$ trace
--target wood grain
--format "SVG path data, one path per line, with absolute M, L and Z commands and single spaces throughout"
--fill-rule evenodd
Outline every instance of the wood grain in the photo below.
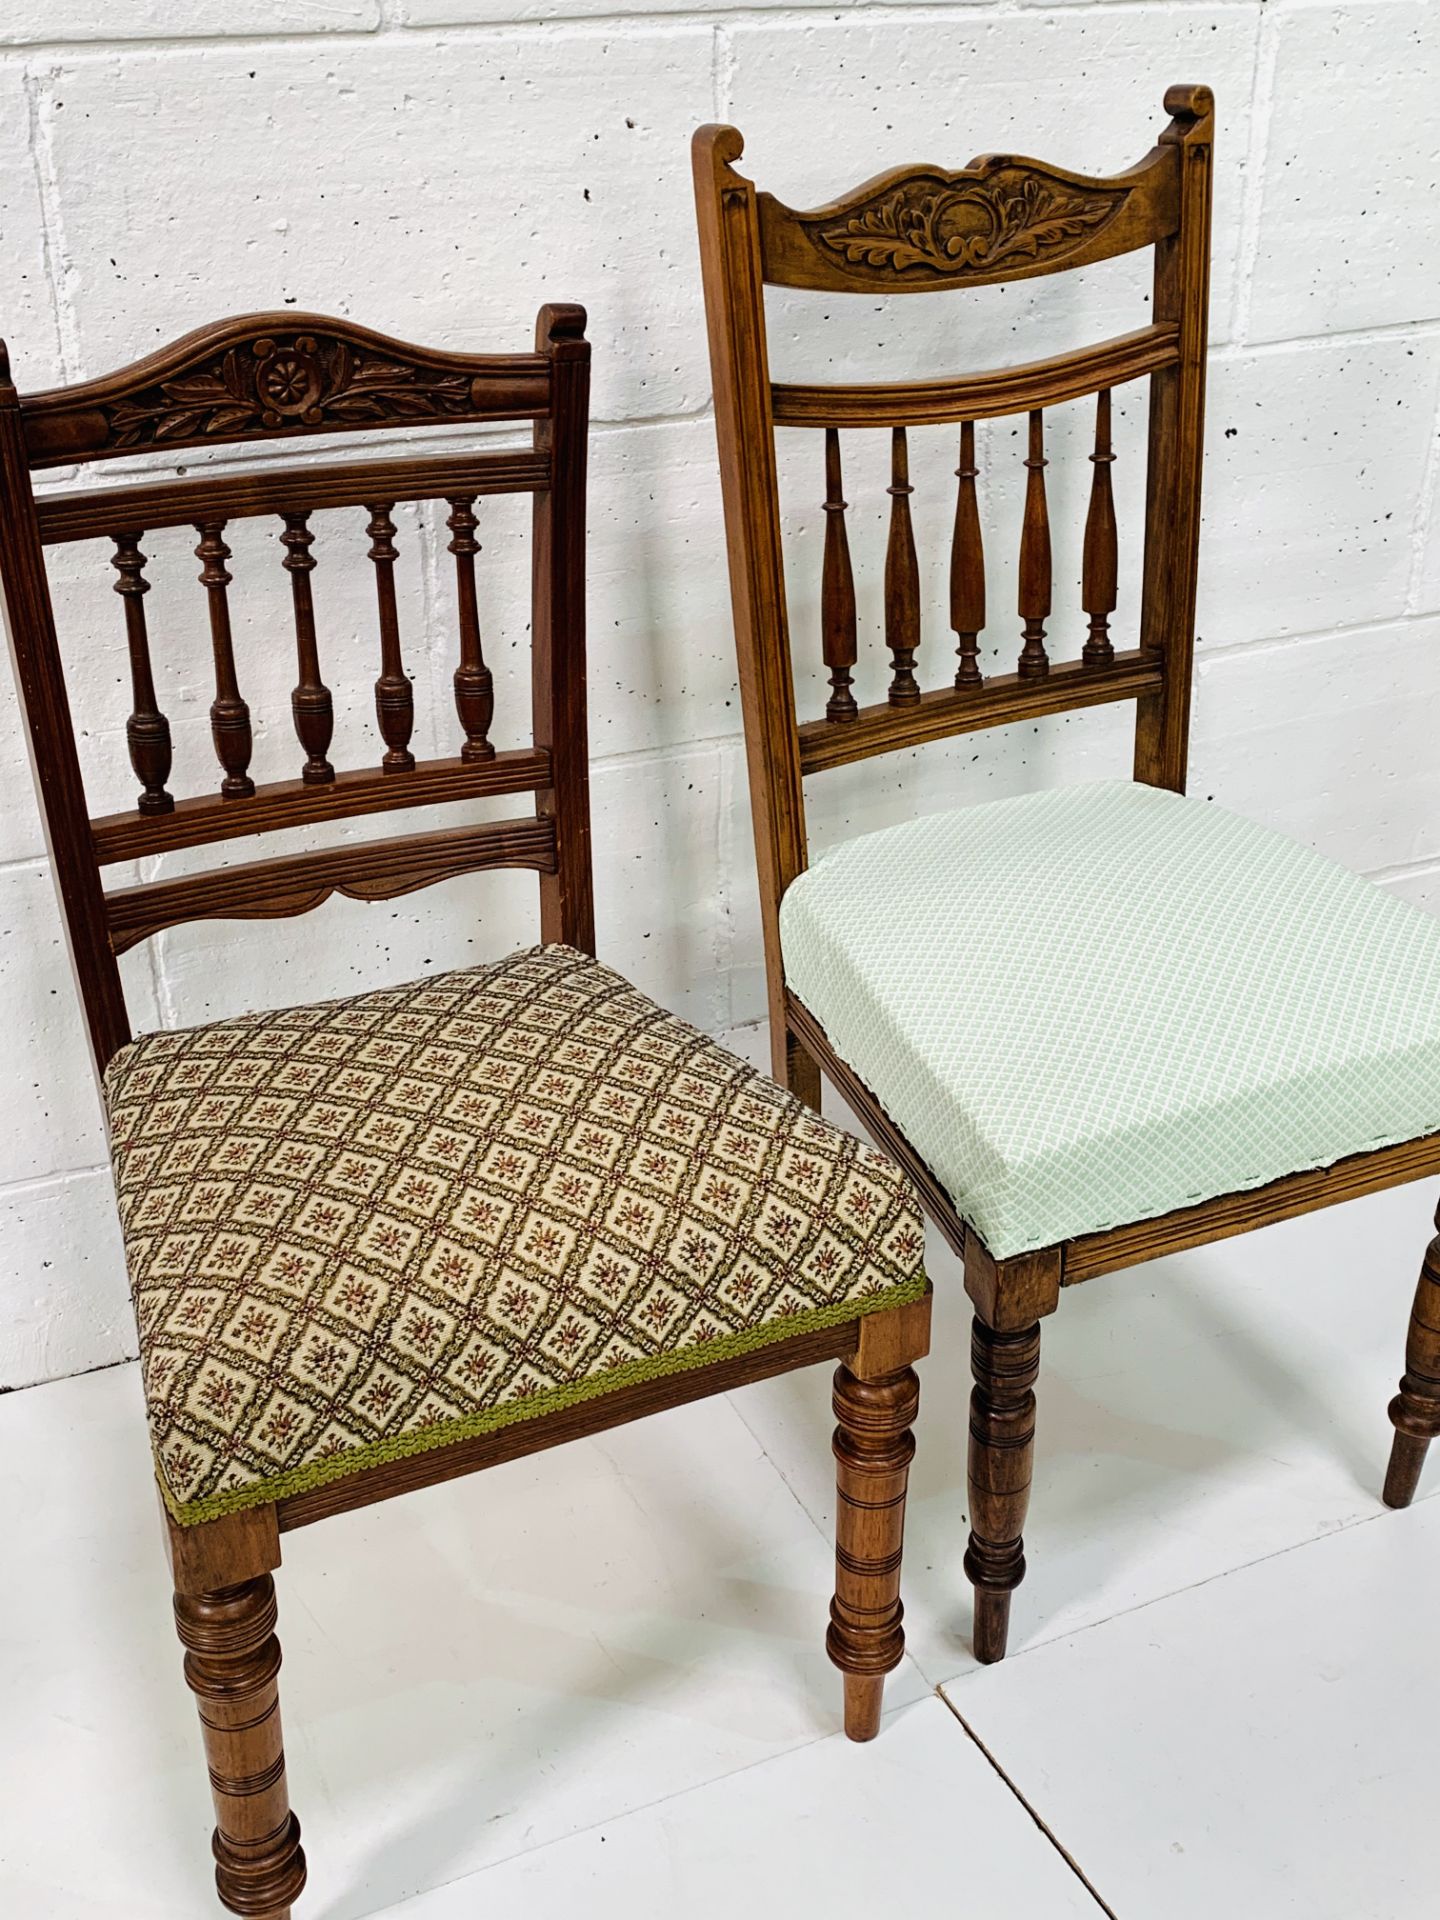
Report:
M 223 806 L 210 795 L 181 798 L 165 819 L 142 819 L 131 813 L 103 816 L 89 824 L 95 860 L 102 865 L 150 857 L 165 852 L 292 827 L 374 813 L 538 790 L 551 778 L 549 750 L 528 748 L 501 752 L 487 763 L 474 765 L 457 758 L 418 764 L 401 779 L 390 778 L 371 768 L 338 771 L 333 783 L 317 789 L 299 780 L 261 784 L 243 805 Z
M 1034 1387 L 1039 1369 L 1040 1331 L 1038 1324 L 1007 1331 L 994 1331 L 977 1314 L 972 1327 L 972 1365 L 974 1384 L 971 1400 L 968 1481 L 971 1526 L 963 1567 L 975 1591 L 974 1653 L 983 1665 L 1000 1660 L 1006 1652 L 1011 1596 L 1025 1575 L 1023 1532 L 1033 1470 L 1036 1406 Z
M 291 581 L 298 661 L 298 679 L 291 698 L 292 714 L 297 736 L 307 755 L 300 778 L 307 785 L 325 785 L 334 781 L 334 769 L 326 756 L 333 732 L 333 708 L 331 694 L 321 678 L 310 576 L 317 564 L 311 551 L 315 538 L 309 529 L 310 512 L 303 510 L 284 513 L 281 539 L 284 549 L 283 565 Z
M 166 786 L 172 763 L 172 745 L 168 721 L 157 705 L 143 596 L 150 590 L 143 571 L 147 559 L 139 547 L 139 533 L 129 532 L 114 536 L 115 552 L 110 563 L 119 575 L 113 590 L 123 598 L 132 691 L 132 711 L 126 723 L 126 734 L 132 766 L 143 787 L 136 803 L 139 813 L 151 815 L 172 811 L 174 802 Z
M 1019 562 L 1018 611 L 1023 621 L 1023 643 L 1017 667 L 1017 678 L 1022 681 L 1042 680 L 1049 675 L 1050 663 L 1045 644 L 1045 621 L 1050 615 L 1052 600 L 1052 553 L 1045 478 L 1044 413 L 1037 409 L 1029 415 L 1025 506 Z
M 469 764 L 493 759 L 495 750 L 488 736 L 494 713 L 493 678 L 484 660 L 474 562 L 481 549 L 476 537 L 478 523 L 474 510 L 475 496 L 451 496 L 448 503 L 452 507 L 446 523 L 452 536 L 447 549 L 455 559 L 460 651 L 460 660 L 453 674 L 454 697 L 464 739 L 460 758 Z
M 212 641 L 215 695 L 210 707 L 211 730 L 216 753 L 224 772 L 220 793 L 227 802 L 251 797 L 256 789 L 247 771 L 253 748 L 250 710 L 239 692 L 227 592 L 232 579 L 226 565 L 232 553 L 223 538 L 224 520 L 208 517 L 196 522 L 201 537 L 194 554 L 202 562 L 199 578 L 206 591 Z
M 1395 1435 L 1383 1493 L 1384 1503 L 1395 1509 L 1411 1504 L 1431 1442 L 1440 1435 L 1440 1231 L 1426 1249 L 1409 1324 L 1404 1371 L 1398 1393 L 1388 1408 Z M 1437 1209 L 1435 1225 L 1440 1230 L 1440 1213 Z
M 1089 633 L 1081 656 L 1085 665 L 1105 669 L 1113 664 L 1114 650 L 1108 627 L 1117 602 L 1118 542 L 1110 468 L 1114 460 L 1111 432 L 1111 395 L 1107 388 L 1097 396 L 1094 452 L 1089 456 L 1092 463 L 1092 488 L 1085 529 L 1082 577 L 1082 606 L 1089 616 Z
M 918 1410 L 919 1388 L 916 1373 L 908 1366 L 872 1379 L 860 1379 L 843 1363 L 834 1374 L 832 1403 L 837 1423 L 832 1442 L 837 1471 L 836 1582 L 826 1643 L 829 1657 L 845 1676 L 845 1732 L 854 1741 L 872 1740 L 880 1729 L 884 1676 L 901 1661 L 904 1651 L 900 1581 L 908 1474 L 916 1448 L 911 1429 Z
M 176 1593 L 174 1604 L 176 1628 L 186 1650 L 184 1671 L 199 1708 L 217 1824 L 213 1838 L 217 1893 L 231 1912 L 273 1920 L 286 1914 L 305 1886 L 307 1873 L 299 1825 L 289 1806 L 278 1695 L 280 1660 L 274 1579 L 268 1574 L 209 1593 Z
M 950 562 L 950 624 L 956 635 L 958 661 L 953 685 L 962 691 L 980 686 L 984 682 L 979 663 L 979 637 L 986 623 L 985 574 L 983 542 L 975 483 L 978 476 L 973 422 L 966 421 L 961 427 L 960 460 L 956 473 L 958 483 Z
M 893 666 L 887 697 L 889 706 L 913 707 L 921 697 L 914 666 L 921 638 L 921 603 L 919 571 L 909 503 L 913 490 L 909 478 L 908 445 L 904 426 L 892 429 L 891 481 L 888 490 L 891 506 L 884 581 L 885 635 Z
M 556 857 L 554 820 L 531 817 L 378 840 L 220 868 L 196 876 L 146 883 L 108 893 L 105 899 L 113 949 L 118 955 L 164 928 L 190 921 L 220 918 L 260 919 L 291 917 L 308 911 L 336 892 L 361 900 L 391 899 L 463 873 L 498 867 L 529 868 L 541 873 L 554 872 Z
M 240 474 L 165 480 L 159 482 L 45 495 L 35 503 L 41 540 L 50 544 L 110 536 L 137 526 L 153 529 L 194 523 L 197 497 L 225 520 L 302 510 L 330 510 L 363 505 L 376 498 L 403 501 L 469 495 L 535 492 L 550 484 L 549 462 L 531 449 L 459 452 L 446 456 L 383 460 L 364 458 L 337 464 L 308 467 L 264 468 Z
M 532 712 L 535 744 L 547 757 L 549 779 L 535 790 L 537 815 L 556 824 L 556 866 L 540 880 L 541 937 L 594 954 L 595 940 L 588 746 L 588 691 L 586 671 L 586 503 L 590 350 L 584 335 L 587 314 L 579 305 L 556 303 L 543 306 L 537 316 L 536 346 L 551 368 L 552 409 L 534 428 L 535 453 L 549 462 L 554 473 L 551 489 L 534 497 L 532 555 Z
M 1204 444 L 1204 409 L 1207 357 L 1214 107 L 1208 87 L 1179 85 L 1166 91 L 1165 106 L 1174 117 L 1160 139 L 1177 179 L 1177 228 L 1156 247 L 1152 312 L 1156 323 L 1176 325 L 1181 349 L 1176 364 L 1151 375 L 1145 533 L 1140 618 L 1141 650 L 1165 664 L 1162 687 L 1138 706 L 1134 765 L 1135 779 L 1183 792 L 1188 761 Z
M 773 1072 L 787 1084 L 798 1067 L 797 1097 L 816 1096 L 818 1083 L 788 1039 L 778 918 L 780 897 L 807 862 L 800 744 L 795 731 L 794 691 L 784 579 L 756 191 L 734 168 L 744 144 L 734 128 L 704 125 L 693 136 L 692 155 L 732 600 L 764 938 Z
M 26 395 L 20 403 L 28 465 L 37 468 L 126 455 L 151 446 L 165 451 L 365 429 L 381 424 L 446 425 L 535 418 L 549 407 L 548 369 L 539 355 L 477 356 L 419 347 L 333 317 L 282 311 L 242 315 L 203 327 L 109 375 L 87 382 Z
M 774 284 L 836 292 L 897 294 L 992 284 L 1088 265 L 1158 241 L 1174 230 L 1177 215 L 1175 171 L 1158 148 L 1128 172 L 1114 177 L 1087 177 L 1040 161 L 1004 154 L 982 156 L 957 173 L 929 166 L 894 168 L 815 210 L 794 211 L 766 192 L 758 196 L 758 238 L 765 280 Z
M 825 436 L 826 495 L 824 503 L 825 525 L 821 589 L 822 656 L 828 672 L 830 688 L 825 717 L 830 722 L 852 721 L 858 710 L 852 689 L 853 670 L 857 662 L 857 624 L 855 590 L 845 522 L 847 503 L 843 495 L 839 434 L 830 429 Z
M 887 703 L 862 707 L 850 724 L 840 729 L 822 721 L 801 722 L 796 731 L 805 775 L 899 749 L 999 725 L 1038 719 L 1047 715 L 1136 698 L 1161 685 L 1163 669 L 1136 650 L 1117 653 L 1112 667 L 1102 672 L 1089 671 L 1080 660 L 1053 661 L 1045 680 L 1023 679 L 1017 674 L 991 676 L 981 687 L 947 687 L 925 690 L 916 704 L 898 711 Z
M 870 385 L 775 383 L 771 388 L 772 415 L 775 426 L 852 428 L 915 427 L 1002 417 L 1072 401 L 1178 363 L 1179 328 L 1168 324 L 1149 326 L 1088 347 L 1023 365 L 928 382 L 900 382 Z
M 1343 1159 L 1327 1167 L 1297 1172 L 1260 1187 L 1225 1195 L 1151 1219 L 1073 1239 L 1063 1246 L 1063 1282 L 1067 1286 L 1188 1248 L 1209 1243 L 1409 1181 L 1440 1174 L 1440 1137 L 1439 1133 Z

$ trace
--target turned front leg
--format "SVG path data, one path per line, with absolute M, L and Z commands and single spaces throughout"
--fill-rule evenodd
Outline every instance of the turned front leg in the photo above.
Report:
M 1411 1316 L 1406 1348 L 1406 1361 L 1399 1392 L 1389 1405 L 1389 1417 L 1396 1431 L 1383 1494 L 1384 1503 L 1395 1508 L 1407 1507 L 1414 1496 L 1431 1440 L 1440 1435 L 1440 1233 L 1427 1246 Z M 1440 1210 L 1435 1221 L 1440 1229 Z
M 909 1467 L 916 1448 L 911 1430 L 918 1406 L 918 1378 L 910 1366 L 874 1379 L 860 1379 L 843 1363 L 834 1376 L 833 1408 L 838 1422 L 833 1442 L 837 1468 L 836 1588 L 827 1638 L 828 1655 L 844 1674 L 846 1735 L 866 1741 L 878 1733 L 885 1675 L 900 1662 L 904 1649 L 900 1587 L 904 1517 Z
M 306 1867 L 298 1822 L 289 1808 L 278 1697 L 281 1652 L 276 1633 L 276 1597 L 270 1574 L 214 1591 L 174 1596 L 178 1634 L 186 1649 L 185 1678 L 197 1697 L 217 1819 L 213 1842 L 219 1898 L 232 1912 L 262 1920 L 286 1920 L 305 1883 Z
M 1038 1322 L 1016 1330 L 996 1332 L 976 1316 L 972 1333 L 972 1369 L 975 1382 L 971 1400 L 968 1472 L 971 1528 L 963 1567 L 974 1588 L 974 1653 L 980 1663 L 993 1663 L 1004 1657 L 1007 1643 L 1011 1594 L 1024 1578 L 1023 1531 L 1032 1476 L 1036 1402 L 1033 1390 L 1039 1368 L 1040 1332 Z

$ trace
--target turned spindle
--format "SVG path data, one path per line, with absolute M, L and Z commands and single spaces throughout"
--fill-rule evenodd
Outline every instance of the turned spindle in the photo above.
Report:
M 1040 1333 L 1038 1322 L 1013 1331 L 995 1331 L 977 1317 L 972 1326 L 972 1388 L 968 1473 L 971 1529 L 963 1567 L 974 1588 L 974 1652 L 977 1660 L 988 1665 L 1003 1658 L 1007 1644 L 1011 1594 L 1024 1578 L 1023 1530 L 1032 1477 L 1036 1403 L 1033 1389 L 1039 1369 Z
M 978 687 L 984 682 L 978 662 L 979 636 L 985 625 L 985 578 L 983 546 L 975 484 L 976 478 L 974 423 L 966 420 L 961 427 L 960 463 L 956 470 L 958 485 L 951 555 L 950 578 L 951 626 L 957 637 L 958 663 L 954 684 L 957 688 Z
M 217 1823 L 212 1842 L 219 1898 L 233 1913 L 276 1920 L 287 1914 L 304 1887 L 307 1871 L 298 1822 L 289 1808 L 278 1697 L 281 1654 L 276 1632 L 276 1604 L 273 1580 L 268 1575 L 213 1592 L 175 1595 L 174 1608 L 178 1636 L 185 1648 L 185 1676 L 199 1707 Z
M 1089 618 L 1088 637 L 1082 652 L 1082 662 L 1090 667 L 1105 667 L 1113 663 L 1114 651 L 1109 632 L 1110 617 L 1116 607 L 1118 565 L 1117 534 L 1110 469 L 1114 459 L 1111 442 L 1111 394 L 1106 388 L 1097 397 L 1092 486 L 1084 540 L 1082 587 L 1082 605 Z
M 206 589 L 211 630 L 216 693 L 209 712 L 215 750 L 224 772 L 220 791 L 223 797 L 231 799 L 253 796 L 254 784 L 247 771 L 253 748 L 249 708 L 238 692 L 227 590 L 232 578 L 225 565 L 232 552 L 223 539 L 223 519 L 196 523 L 201 539 L 194 552 L 202 563 L 199 579 Z
M 914 674 L 915 655 L 920 643 L 920 596 L 918 567 L 909 502 L 913 490 L 908 477 L 908 451 L 905 427 L 895 427 L 892 434 L 891 483 L 887 490 L 892 502 L 885 568 L 885 639 L 892 658 L 892 675 L 887 701 L 893 706 L 911 706 L 920 702 L 920 690 Z
M 169 722 L 159 709 L 153 679 L 143 598 L 151 584 L 142 576 L 147 557 L 139 549 L 140 532 L 113 535 L 115 553 L 111 561 L 119 576 L 112 589 L 123 597 L 132 689 L 132 711 L 125 726 L 131 764 L 143 787 L 136 804 L 142 814 L 158 814 L 173 811 L 174 801 L 165 786 L 173 763 Z
M 375 566 L 381 640 L 381 673 L 375 684 L 377 722 L 386 747 L 381 766 L 386 773 L 410 772 L 416 763 L 408 745 L 413 729 L 413 691 L 401 659 L 394 573 L 397 552 L 394 545 L 395 525 L 390 515 L 393 502 L 369 505 L 371 517 L 367 529 L 371 539 L 369 557 Z
M 874 1379 L 860 1379 L 843 1363 L 834 1376 L 833 1407 L 838 1424 L 832 1439 L 837 1469 L 836 1587 L 827 1637 L 827 1653 L 845 1677 L 845 1730 L 851 1739 L 866 1740 L 878 1733 L 884 1677 L 902 1658 L 904 1647 L 900 1586 L 907 1480 L 915 1445 L 911 1429 L 918 1407 L 918 1378 L 910 1366 Z
M 302 781 L 313 786 L 334 781 L 334 769 L 326 756 L 333 732 L 333 709 L 331 693 L 321 680 L 318 656 L 310 576 L 317 564 L 310 551 L 315 536 L 309 531 L 309 511 L 285 512 L 281 539 L 285 549 L 283 564 L 291 580 L 298 659 L 298 682 L 292 693 L 292 715 L 297 737 L 307 756 L 302 771 Z
M 1016 671 L 1022 681 L 1047 677 L 1050 663 L 1045 646 L 1045 622 L 1051 611 L 1052 571 L 1050 534 L 1044 475 L 1043 414 L 1038 408 L 1029 414 L 1026 498 L 1020 554 L 1018 610 L 1023 621 L 1023 644 Z
M 859 710 L 851 689 L 852 671 L 857 659 L 855 590 L 844 517 L 847 504 L 843 497 L 838 431 L 827 428 L 825 447 L 826 478 L 825 527 L 821 604 L 823 657 L 829 671 L 831 690 L 826 709 L 827 720 L 843 722 L 855 718 Z
M 451 511 L 446 523 L 452 534 L 447 550 L 455 557 L 461 658 L 453 677 L 455 705 L 464 736 L 460 759 L 471 763 L 494 758 L 495 750 L 488 736 L 493 716 L 493 677 L 483 659 L 474 561 L 480 550 L 475 534 L 477 523 L 473 496 L 449 499 Z

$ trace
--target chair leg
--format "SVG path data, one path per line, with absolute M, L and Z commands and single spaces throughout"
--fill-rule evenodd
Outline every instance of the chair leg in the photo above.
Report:
M 278 1698 L 281 1652 L 276 1633 L 276 1602 L 273 1578 L 268 1573 L 209 1592 L 176 1593 L 174 1605 L 179 1636 L 186 1649 L 185 1679 L 197 1697 L 217 1819 L 213 1842 L 219 1898 L 232 1912 L 259 1920 L 289 1920 L 291 1905 L 305 1885 L 306 1867 L 298 1822 L 289 1808 Z
M 844 1676 L 845 1731 L 852 1740 L 871 1740 L 879 1730 L 885 1674 L 898 1664 L 904 1652 L 903 1611 L 899 1595 L 907 1479 L 915 1448 L 911 1427 L 918 1407 L 918 1378 L 910 1366 L 875 1380 L 861 1380 L 843 1363 L 834 1376 L 833 1406 L 838 1423 L 833 1442 L 837 1468 L 836 1590 L 831 1609 L 826 1652 Z
M 916 1448 L 911 1428 L 918 1408 L 919 1381 L 911 1363 L 928 1353 L 931 1295 L 904 1306 L 867 1316 L 859 1324 L 857 1350 L 834 1373 L 833 1406 L 837 1421 L 833 1444 L 837 1467 L 836 1583 L 826 1644 L 830 1659 L 844 1674 L 844 1730 L 853 1741 L 870 1740 L 879 1732 L 885 1675 L 900 1662 L 905 1647 L 900 1589 L 904 1520 L 909 1467 Z
M 1011 1595 L 1025 1575 L 1023 1532 L 1032 1474 L 1036 1400 L 1033 1391 L 1039 1368 L 1040 1330 L 1038 1322 L 1012 1331 L 995 1331 L 977 1315 L 972 1330 L 972 1369 L 975 1382 L 971 1402 L 968 1474 L 971 1528 L 963 1567 L 974 1588 L 974 1654 L 982 1664 L 998 1662 L 1006 1653 Z
M 795 1036 L 787 1030 L 785 1035 L 783 1084 L 807 1107 L 817 1114 L 821 1113 L 822 1103 L 821 1073 L 819 1066 Z
M 1389 1405 L 1389 1417 L 1396 1431 L 1383 1493 L 1384 1503 L 1393 1508 L 1405 1508 L 1413 1499 L 1431 1440 L 1440 1435 L 1440 1232 L 1426 1249 L 1409 1324 L 1405 1366 L 1399 1392 Z M 1440 1229 L 1440 1210 L 1435 1221 Z

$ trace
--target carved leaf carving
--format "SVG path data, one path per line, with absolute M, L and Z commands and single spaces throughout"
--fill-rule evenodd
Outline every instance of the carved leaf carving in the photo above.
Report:
M 813 237 L 848 263 L 898 273 L 924 268 L 947 277 L 991 272 L 1009 263 L 1041 258 L 1067 250 L 1108 223 L 1126 199 L 1124 188 L 1079 188 L 1024 168 L 1002 165 L 984 177 L 960 176 L 953 182 L 919 179 L 906 180 L 836 222 L 812 229 Z
M 165 381 L 108 408 L 114 446 L 138 447 L 248 430 L 290 431 L 400 419 L 426 420 L 467 414 L 472 407 L 471 382 L 466 375 L 367 354 L 342 340 L 302 333 L 289 337 L 265 336 L 229 350 L 217 363 Z

